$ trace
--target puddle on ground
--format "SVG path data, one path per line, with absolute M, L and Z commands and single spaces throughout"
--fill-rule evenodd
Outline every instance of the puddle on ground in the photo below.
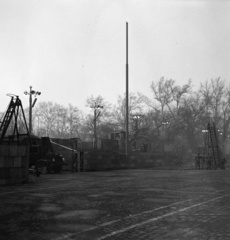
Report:
M 144 201 L 152 202 L 157 203 L 170 203 L 169 199 L 159 198 L 153 199 L 155 198 L 145 198 Z
M 49 212 L 55 212 L 60 210 L 60 208 L 54 204 L 43 204 L 39 209 L 39 210 Z
M 124 196 L 128 194 L 124 193 L 120 193 L 112 191 L 106 191 L 108 192 L 103 192 L 100 194 L 92 194 L 87 196 L 92 197 L 96 197 L 94 198 L 98 197 L 113 196 Z
M 49 180 L 56 181 L 63 181 L 70 180 L 70 178 L 67 178 L 63 179 L 65 178 L 62 178 L 58 179 L 51 179 Z
M 62 214 L 57 215 L 56 219 L 67 219 L 71 218 L 86 219 L 91 219 L 97 217 L 100 213 L 101 215 L 102 211 L 96 210 L 72 210 L 74 211 L 70 211 Z
M 39 193 L 35 193 L 31 194 L 32 196 L 43 197 L 51 197 L 52 195 L 51 194 Z
M 68 223 L 63 223 L 58 226 L 58 227 L 62 229 L 60 230 L 70 231 L 68 232 L 75 231 L 86 229 L 93 226 L 89 225 L 77 224 L 75 222 L 74 224 Z
M 103 192 L 104 195 L 115 196 L 121 196 L 128 195 L 126 193 L 122 193 L 111 191 L 106 191 L 108 192 Z
M 87 196 L 92 197 L 96 197 L 94 198 L 99 197 L 103 197 L 103 195 L 101 194 L 92 194 Z

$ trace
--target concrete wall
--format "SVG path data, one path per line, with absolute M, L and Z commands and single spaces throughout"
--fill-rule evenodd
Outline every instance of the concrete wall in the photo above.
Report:
M 133 153 L 127 158 L 125 154 L 120 154 L 115 152 L 91 151 L 84 154 L 84 171 L 99 171 L 103 170 L 122 169 L 126 168 L 130 169 L 135 168 L 144 168 L 167 169 L 189 168 L 193 168 L 193 155 L 189 156 L 179 157 L 175 155 L 169 154 L 164 154 L 142 153 Z
M 76 145 L 75 146 L 73 140 L 69 139 L 65 139 L 51 138 L 52 142 L 54 142 L 52 145 L 55 152 L 56 153 L 61 154 L 65 159 L 66 165 L 62 166 L 64 170 L 71 170 L 72 154 L 74 153 L 70 150 L 72 149 L 76 149 L 80 152 L 94 152 L 94 143 L 90 142 L 76 141 Z M 115 140 L 98 138 L 98 149 L 104 149 L 112 151 L 113 149 L 118 150 L 119 146 L 119 141 Z M 60 145 L 55 145 L 58 144 Z
M 0 185 L 11 184 L 28 182 L 29 178 L 29 155 L 28 153 L 29 149 L 25 146 L 20 146 L 0 145 Z

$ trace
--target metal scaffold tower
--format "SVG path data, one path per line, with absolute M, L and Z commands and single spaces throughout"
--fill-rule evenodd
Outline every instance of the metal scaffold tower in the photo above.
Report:
M 12 94 L 8 94 L 11 98 L 11 100 L 8 107 L 6 112 L 1 120 L 0 125 L 0 146 L 4 142 L 8 142 L 8 145 L 16 140 L 17 140 L 18 144 L 20 144 L 20 136 L 25 136 L 26 134 L 30 140 L 30 136 L 29 131 L 27 125 L 25 116 L 21 101 L 18 96 Z M 11 134 L 8 134 L 8 141 L 6 141 L 6 133 L 10 126 L 11 126 Z M 22 125 L 20 119 L 22 114 L 24 125 Z M 23 127 L 24 133 L 20 133 L 22 130 Z
M 219 167 L 221 167 L 221 152 L 219 146 L 217 134 L 215 123 L 208 123 L 207 128 L 207 130 L 205 142 L 205 154 L 207 158 L 207 165 L 211 170 L 211 168 L 215 169 Z

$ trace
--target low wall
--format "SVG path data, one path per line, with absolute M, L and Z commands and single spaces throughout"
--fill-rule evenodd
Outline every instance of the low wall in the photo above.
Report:
M 4 145 L 0 145 L 0 185 L 11 184 L 28 182 L 29 178 L 29 156 L 28 151 L 29 149 L 25 146 L 16 146 Z
M 115 152 L 92 151 L 84 153 L 84 160 L 83 167 L 84 171 L 98 171 L 105 170 L 122 169 L 129 168 L 127 169 L 138 168 L 144 168 L 167 169 L 189 168 L 193 168 L 193 163 L 192 158 L 184 157 L 182 162 L 182 158 L 175 155 L 169 154 L 164 154 L 142 153 L 133 153 L 128 157 L 124 154 L 120 154 Z

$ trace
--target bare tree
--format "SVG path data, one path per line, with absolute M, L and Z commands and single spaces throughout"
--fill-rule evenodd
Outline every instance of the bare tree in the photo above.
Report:
M 38 135 L 62 138 L 67 138 L 74 137 L 78 135 L 78 130 L 79 126 L 81 123 L 81 114 L 78 108 L 71 105 L 68 106 L 68 108 L 56 103 L 50 102 L 40 102 L 34 111 L 34 115 L 35 127 L 37 131 Z
M 175 81 L 171 79 L 167 80 L 163 78 L 162 76 L 160 80 L 156 82 L 152 82 L 151 87 L 151 89 L 154 95 L 154 99 L 158 102 L 160 103 L 160 107 L 161 111 L 162 119 L 164 118 L 164 110 L 166 106 L 170 106 L 168 105 L 173 101 L 173 97 L 172 90 L 174 86 Z
M 109 134 L 104 132 L 105 126 L 109 126 L 108 125 L 111 114 L 111 110 L 110 112 L 111 106 L 111 105 L 105 101 L 103 97 L 99 95 L 99 96 L 96 97 L 92 96 L 91 97 L 86 99 L 87 106 L 92 108 L 93 112 L 93 117 L 88 117 L 87 120 L 92 122 L 93 124 L 93 128 L 95 144 L 95 147 L 97 147 L 97 140 L 98 136 L 101 137 L 103 137 Z M 89 126 L 92 124 L 88 123 L 87 125 Z M 91 130 L 89 129 L 91 132 L 92 130 L 91 128 Z
M 210 113 L 213 120 L 216 124 L 217 126 L 221 118 L 221 105 L 223 105 L 223 98 L 225 97 L 224 95 L 226 94 L 225 89 L 225 85 L 224 81 L 219 78 L 215 78 L 217 79 L 211 79 L 211 81 L 206 81 L 205 84 L 201 84 L 200 89 L 200 91 L 203 97 L 203 99 L 206 105 L 206 111 L 208 111 Z
M 195 150 L 200 141 L 203 141 L 202 134 L 202 130 L 204 130 L 207 124 L 207 114 L 205 110 L 206 107 L 201 95 L 200 92 L 196 92 L 192 94 L 187 98 L 183 99 L 179 112 L 179 113 L 181 120 L 181 132 L 184 132 L 184 135 L 191 149 Z
M 40 131 L 42 131 L 42 135 L 49 136 L 51 136 L 54 131 L 55 125 L 57 121 L 56 120 L 56 113 L 57 113 L 54 107 L 54 103 L 50 101 L 48 102 L 40 102 L 36 108 L 38 108 L 36 112 L 40 117 Z
M 67 113 L 68 111 L 67 120 L 69 128 L 69 130 L 68 134 L 70 138 L 75 137 L 79 137 L 80 130 L 82 119 L 82 114 L 78 108 L 73 106 L 74 105 L 69 104 L 68 106 Z
M 126 98 L 125 94 L 124 96 L 119 95 L 117 100 L 117 104 L 113 106 L 113 117 L 115 125 L 117 130 L 121 130 L 125 131 L 126 119 Z M 142 100 L 140 95 L 139 94 L 131 93 L 129 95 L 129 119 L 131 119 L 132 115 L 137 114 L 142 114 L 143 110 L 143 100 Z
M 168 110 L 169 110 L 173 118 L 177 121 L 177 117 L 181 101 L 185 95 L 185 94 L 190 93 L 191 89 L 191 80 L 188 81 L 188 83 L 182 86 L 177 86 L 175 85 L 175 81 L 171 79 L 166 79 L 162 76 L 159 81 L 155 82 L 152 82 L 151 86 L 150 87 L 153 93 L 153 98 L 154 99 L 152 100 L 145 96 L 141 94 L 139 94 L 141 97 L 142 101 L 146 103 L 146 105 L 153 109 L 158 109 L 158 111 L 160 107 L 160 113 L 162 118 L 162 122 L 164 118 L 165 120 L 165 113 L 167 113 L 166 106 Z M 159 102 L 159 106 L 156 105 L 154 101 L 155 99 L 158 104 Z M 174 101 L 176 103 L 173 105 Z

